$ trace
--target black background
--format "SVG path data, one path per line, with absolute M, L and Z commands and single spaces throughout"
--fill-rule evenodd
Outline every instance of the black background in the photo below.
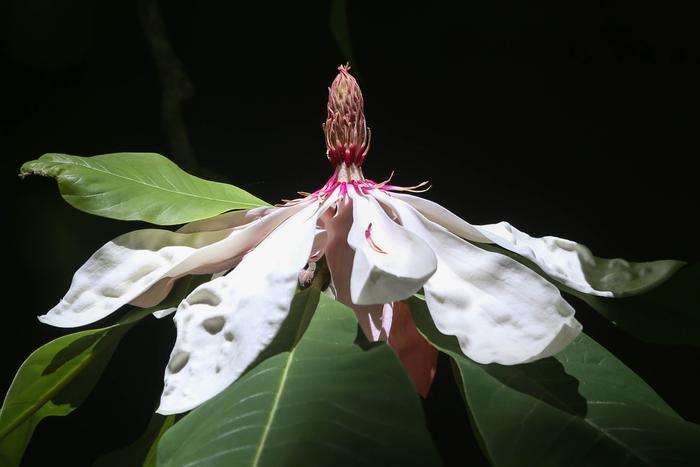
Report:
M 697 261 L 697 178 L 700 59 L 697 25 L 689 9 L 664 3 L 614 2 L 378 2 L 350 0 L 349 17 L 356 72 L 365 95 L 367 120 L 373 131 L 373 146 L 365 164 L 365 176 L 380 181 L 396 170 L 395 183 L 409 186 L 428 178 L 434 187 L 425 195 L 475 224 L 507 220 L 532 235 L 555 235 L 585 243 L 599 256 L 643 260 L 670 258 Z M 65 292 L 73 272 L 95 249 L 114 236 L 141 225 L 91 217 L 64 204 L 50 180 L 16 178 L 21 163 L 52 151 L 86 156 L 121 151 L 170 152 L 160 124 L 160 86 L 132 1 L 16 1 L 1 6 L 2 22 L 2 181 L 13 202 L 6 204 L 5 250 L 11 258 L 2 307 L 0 388 L 4 394 L 17 367 L 35 347 L 66 332 L 40 324 L 34 317 L 49 310 Z M 190 76 L 196 94 L 185 106 L 186 122 L 200 166 L 269 201 L 290 197 L 298 190 L 314 191 L 330 176 L 320 124 L 325 118 L 326 89 L 344 59 L 330 32 L 328 2 L 181 2 L 164 2 L 163 12 L 171 39 Z M 70 416 L 45 420 L 38 428 L 24 461 L 37 466 L 49 455 L 54 464 L 88 465 L 98 454 L 127 444 L 141 433 L 157 403 L 175 330 L 170 323 L 147 319 L 124 339 L 92 396 Z M 700 423 L 697 375 L 699 351 L 686 347 L 646 345 L 624 334 L 577 300 L 571 299 L 586 330 L 649 382 L 678 412 Z M 438 444 L 449 466 L 482 462 L 446 364 L 442 361 L 437 382 L 424 406 Z

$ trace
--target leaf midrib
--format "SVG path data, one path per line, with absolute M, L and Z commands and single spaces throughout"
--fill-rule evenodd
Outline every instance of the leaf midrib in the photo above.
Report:
M 259 204 L 250 203 L 239 201 L 233 201 L 216 198 L 185 193 L 181 191 L 171 190 L 164 187 L 147 183 L 147 182 L 131 178 L 105 170 L 101 170 L 93 166 L 89 165 L 78 164 L 71 162 L 53 162 L 53 164 L 60 165 L 64 165 L 80 167 L 126 180 L 135 184 L 138 184 L 166 192 L 171 193 L 185 197 L 189 197 L 228 204 L 234 205 L 239 204 L 254 207 L 262 206 Z
M 279 403 L 286 384 L 288 375 L 296 348 L 296 346 L 289 354 L 281 375 L 280 382 L 278 386 L 268 418 L 264 426 L 263 432 L 252 463 L 252 467 L 258 467 L 262 454 L 265 445 L 272 425 L 275 417 L 278 411 Z

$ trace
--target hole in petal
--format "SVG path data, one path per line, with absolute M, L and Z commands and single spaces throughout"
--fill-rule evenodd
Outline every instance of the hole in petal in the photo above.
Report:
M 217 374 L 221 372 L 221 368 L 218 364 L 215 368 L 215 373 Z
M 209 333 L 213 335 L 219 333 L 222 329 L 226 322 L 225 318 L 221 316 L 216 316 L 209 318 L 205 319 L 202 323 L 202 327 Z
M 118 298 L 122 295 L 123 291 L 121 289 L 114 287 L 108 286 L 104 286 L 100 291 L 101 295 L 111 298 Z
M 224 333 L 224 336 L 225 340 L 230 342 L 234 340 L 234 334 L 228 331 Z
M 216 306 L 221 303 L 221 298 L 211 291 L 207 289 L 201 289 L 193 293 L 187 300 L 190 305 L 205 304 L 203 305 Z
M 168 368 L 171 374 L 176 374 L 184 368 L 188 362 L 190 356 L 189 352 L 178 352 L 173 355 L 169 363 L 168 364 Z

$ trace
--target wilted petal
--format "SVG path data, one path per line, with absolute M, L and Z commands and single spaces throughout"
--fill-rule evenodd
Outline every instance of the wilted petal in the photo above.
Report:
M 587 247 L 569 240 L 551 236 L 539 238 L 532 237 L 505 222 L 486 225 L 472 225 L 437 204 L 422 198 L 404 194 L 391 195 L 406 202 L 432 220 L 459 236 L 475 242 L 494 243 L 529 259 L 539 266 L 545 273 L 569 287 L 580 292 L 609 297 L 631 295 L 643 292 L 663 282 L 685 264 L 681 261 L 667 260 L 637 263 L 619 259 L 607 259 L 594 256 Z
M 388 328 L 384 329 L 382 325 L 382 315 L 383 304 L 367 305 L 358 305 L 352 302 L 350 295 L 350 286 L 353 260 L 355 253 L 353 249 L 348 246 L 347 239 L 353 220 L 352 200 L 345 196 L 337 204 L 337 210 L 329 209 L 322 217 L 322 221 L 326 229 L 327 237 L 325 248 L 325 256 L 331 275 L 334 298 L 352 308 L 364 333 L 370 341 L 385 339 L 388 334 Z
M 399 357 L 407 373 L 422 396 L 426 398 L 433 381 L 437 367 L 438 352 L 418 331 L 407 305 L 403 302 L 397 302 L 392 305 L 385 305 L 385 315 L 387 307 L 391 309 L 392 316 L 388 342 Z
M 57 306 L 39 318 L 42 322 L 59 327 L 72 327 L 85 325 L 103 318 L 131 301 L 141 305 L 155 305 L 166 296 L 169 289 L 168 278 L 174 278 L 193 273 L 199 274 L 224 269 L 226 265 L 236 261 L 237 257 L 253 247 L 281 222 L 298 210 L 298 207 L 280 209 L 239 229 L 232 229 L 194 233 L 185 233 L 154 229 L 137 230 L 120 236 L 100 248 L 75 274 L 68 292 Z
M 198 286 L 181 304 L 175 316 L 178 335 L 165 375 L 165 387 L 158 412 L 164 414 L 178 413 L 192 409 L 220 392 L 238 378 L 247 367 L 272 340 L 286 317 L 297 285 L 298 274 L 309 258 L 318 217 L 326 207 L 319 209 L 318 203 L 297 205 L 304 208 L 278 226 L 265 240 L 243 258 L 239 265 L 227 275 Z
M 337 203 L 334 209 L 329 209 L 320 217 L 327 233 L 327 241 L 325 247 L 325 256 L 331 275 L 332 284 L 337 300 L 351 307 L 350 292 L 350 281 L 354 252 L 347 244 L 347 236 L 352 224 L 352 202 L 348 197 L 343 197 Z
M 386 341 L 400 359 L 407 374 L 414 384 L 417 390 L 423 397 L 427 396 L 436 372 L 438 352 L 418 331 L 408 308 L 404 302 L 396 302 L 392 304 L 365 306 L 355 306 L 354 310 L 364 334 L 370 342 Z
M 573 317 L 574 311 L 562 298 L 557 288 L 523 265 L 505 256 L 483 250 L 458 237 L 439 225 L 423 217 L 412 207 L 398 199 L 384 195 L 380 199 L 390 205 L 398 214 L 404 226 L 428 242 L 438 256 L 438 269 L 424 286 L 427 304 L 436 327 L 444 334 L 456 336 L 465 355 L 480 363 L 518 364 L 551 355 L 562 349 L 580 332 L 581 326 Z
M 361 305 L 383 304 L 405 299 L 420 289 L 425 282 L 434 272 L 437 266 L 435 255 L 426 242 L 389 218 L 386 213 L 372 195 L 364 196 L 349 188 L 348 193 L 352 199 L 353 211 L 353 223 L 348 235 L 347 242 L 355 251 L 350 288 L 352 302 Z

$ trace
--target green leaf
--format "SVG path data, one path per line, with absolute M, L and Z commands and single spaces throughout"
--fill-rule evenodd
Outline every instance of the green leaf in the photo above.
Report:
M 223 183 L 208 181 L 188 174 L 167 158 L 153 153 L 117 153 L 86 157 L 49 153 L 36 160 L 25 163 L 21 168 L 21 176 L 34 174 L 56 178 L 62 196 L 72 206 L 87 213 L 120 220 L 139 220 L 161 225 L 181 224 L 211 217 L 230 210 L 251 208 L 268 205 L 263 201 L 237 187 Z
M 435 327 L 424 302 L 412 296 L 408 301 L 416 324 L 429 341 L 452 358 L 467 407 L 482 447 L 495 467 L 531 465 L 544 466 L 687 466 L 695 465 L 700 455 L 700 427 L 682 419 L 640 378 L 605 349 L 583 333 L 568 347 L 554 357 L 527 364 L 511 366 L 477 364 L 462 355 L 455 337 L 442 335 Z
M 346 466 L 372 465 L 437 466 L 441 463 L 426 428 L 419 399 L 394 352 L 385 344 L 375 345 L 366 350 L 355 344 L 357 322 L 351 310 L 321 294 L 320 303 L 306 332 L 294 348 L 267 359 L 218 396 L 186 416 L 164 435 L 158 448 L 158 466 L 202 465 L 213 466 L 286 466 L 293 465 Z M 299 323 L 312 309 L 309 300 L 318 300 L 318 290 L 312 288 L 302 292 L 303 300 L 297 300 L 295 306 L 303 306 L 308 312 L 296 314 Z M 298 336 L 304 324 L 298 324 Z
M 9 465 L 18 465 L 36 425 L 46 416 L 62 416 L 71 412 L 82 403 L 94 386 L 120 340 L 132 323 L 119 323 L 107 328 L 84 331 L 63 336 L 42 346 L 30 355 L 20 368 L 8 392 L 0 414 L 0 460 L 4 460 Z
M 580 298 L 615 324 L 627 332 L 648 342 L 672 344 L 687 344 L 700 346 L 700 291 L 697 287 L 700 283 L 700 263 L 684 267 L 668 280 L 655 289 L 641 295 L 622 298 L 607 298 L 594 296 L 559 287 Z
M 700 263 L 681 267 L 674 275 L 655 288 L 638 295 L 620 298 L 608 298 L 591 295 L 571 289 L 550 277 L 531 261 L 521 256 L 494 245 L 478 244 L 480 248 L 506 255 L 520 262 L 548 280 L 562 291 L 578 297 L 626 332 L 647 342 L 667 344 L 686 344 L 700 346 L 700 291 L 697 286 L 700 282 Z
M 124 334 L 137 322 L 154 311 L 154 309 L 144 309 L 130 312 L 114 325 L 103 328 L 83 331 L 63 336 L 44 345 L 32 353 L 20 367 L 8 391 L 0 412 L 0 465 L 18 465 L 37 424 L 46 416 L 64 416 L 75 410 L 90 393 Z M 207 276 L 189 276 L 178 281 L 168 298 L 155 308 L 162 309 L 176 305 Z
M 162 425 L 161 425 L 156 437 L 153 438 L 145 459 L 141 467 L 156 467 L 157 463 L 157 448 L 160 441 L 165 432 L 173 426 L 176 420 L 176 416 L 172 415 L 171 416 L 167 416 Z M 155 418 L 158 414 L 154 415 L 154 419 Z
M 319 294 L 315 292 L 303 292 L 295 294 L 290 307 L 290 311 L 273 340 L 249 368 L 253 368 L 268 358 L 283 352 L 292 351 L 306 331 L 313 317 L 319 302 Z
M 133 466 L 154 467 L 156 464 L 156 450 L 157 444 L 162 436 L 175 422 L 175 415 L 165 416 L 158 414 L 154 414 L 145 432 L 140 438 L 130 445 L 124 448 L 108 454 L 100 458 L 92 467 L 114 467 Z

